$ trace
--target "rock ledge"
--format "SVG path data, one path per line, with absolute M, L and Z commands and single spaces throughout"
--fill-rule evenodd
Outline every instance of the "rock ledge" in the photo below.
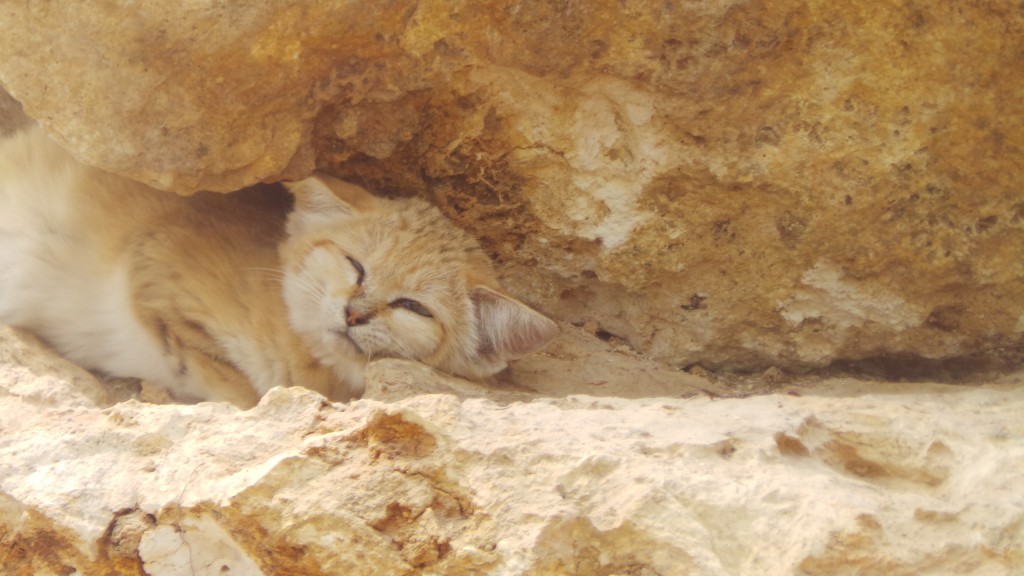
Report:
M 1024 566 L 1024 505 L 1018 489 L 1024 465 L 1024 390 L 1020 386 L 956 387 L 914 384 L 854 397 L 769 395 L 738 399 L 652 397 L 632 399 L 578 395 L 505 400 L 458 393 L 478 388 L 403 362 L 379 362 L 371 372 L 369 398 L 340 406 L 302 389 L 275 389 L 249 412 L 221 404 L 159 405 L 128 399 L 54 357 L 18 332 L 3 329 L 0 337 L 0 562 L 11 575 L 78 574 L 587 574 L 679 575 L 800 574 L 1014 574 Z

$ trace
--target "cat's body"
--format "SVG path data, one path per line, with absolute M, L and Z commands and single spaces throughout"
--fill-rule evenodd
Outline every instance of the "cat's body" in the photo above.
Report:
M 381 200 L 354 186 L 321 175 L 288 186 L 295 195 L 294 210 L 286 193 L 266 186 L 228 195 L 204 194 L 183 198 L 81 165 L 36 127 L 0 142 L 0 322 L 31 329 L 71 360 L 109 375 L 144 378 L 168 387 L 178 398 L 225 400 L 248 407 L 274 385 L 301 385 L 342 401 L 362 392 L 362 369 L 370 357 L 393 356 L 416 359 L 449 372 L 475 379 L 503 369 L 508 360 L 541 348 L 558 330 L 551 321 L 500 292 L 488 262 L 475 242 L 421 200 Z

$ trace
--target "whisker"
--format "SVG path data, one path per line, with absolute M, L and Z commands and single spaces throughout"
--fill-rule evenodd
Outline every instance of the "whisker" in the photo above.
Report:
M 299 282 L 297 286 L 305 295 L 316 298 L 321 298 L 325 293 L 317 287 Z
M 270 272 L 282 275 L 283 276 L 289 274 L 285 271 L 280 269 L 275 268 L 259 267 L 245 267 L 240 270 L 253 271 L 257 271 Z
M 252 267 L 242 268 L 241 267 L 240 271 L 253 272 L 259 272 L 271 277 L 278 279 L 282 279 L 287 277 L 287 273 L 282 270 L 270 268 Z
M 287 272 L 283 272 L 283 278 L 292 281 L 310 301 L 316 303 L 322 300 L 326 295 L 326 291 L 320 286 L 312 282 L 305 278 Z

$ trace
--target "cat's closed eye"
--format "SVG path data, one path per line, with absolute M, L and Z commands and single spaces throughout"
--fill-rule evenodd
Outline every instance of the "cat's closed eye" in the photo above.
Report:
M 357 285 L 362 285 L 365 277 L 365 270 L 360 262 L 349 256 L 346 256 L 347 259 L 351 264 L 357 273 Z
M 404 308 L 424 317 L 433 318 L 433 314 L 424 306 L 418 301 L 406 298 L 400 298 L 391 302 L 389 306 L 393 308 Z

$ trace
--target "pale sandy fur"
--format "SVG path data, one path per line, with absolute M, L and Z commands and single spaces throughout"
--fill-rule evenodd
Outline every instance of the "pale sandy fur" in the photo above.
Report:
M 299 385 L 319 391 L 334 400 L 346 400 L 361 394 L 363 366 L 372 357 L 393 356 L 411 358 L 457 375 L 481 379 L 505 367 L 508 361 L 541 348 L 558 332 L 553 322 L 501 291 L 488 261 L 476 242 L 421 200 L 383 200 L 356 186 L 322 175 L 288 185 L 296 200 L 269 186 L 227 195 L 198 194 L 187 199 L 79 164 L 36 127 L 0 142 L 0 321 L 33 330 L 73 362 L 111 375 L 143 378 L 164 385 L 182 400 L 224 400 L 248 407 L 274 385 Z

